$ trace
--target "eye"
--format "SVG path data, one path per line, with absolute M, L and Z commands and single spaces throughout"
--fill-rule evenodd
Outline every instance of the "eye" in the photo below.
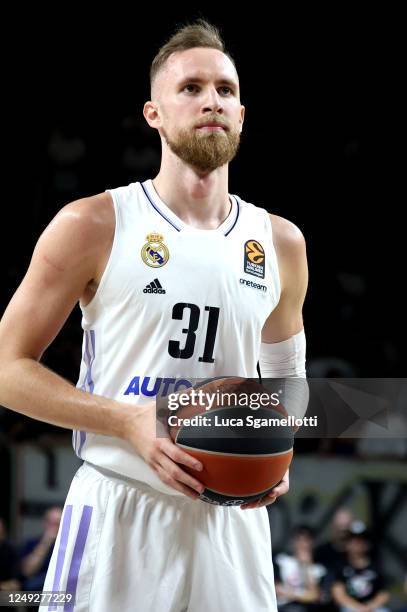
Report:
M 183 91 L 187 92 L 188 93 L 193 93 L 197 91 L 198 89 L 197 85 L 191 83 L 184 86 Z
M 219 91 L 220 91 L 222 95 L 231 95 L 233 92 L 231 88 L 227 86 L 222 86 Z

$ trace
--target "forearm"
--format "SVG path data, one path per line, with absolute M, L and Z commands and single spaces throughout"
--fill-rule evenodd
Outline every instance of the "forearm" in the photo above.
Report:
M 359 607 L 360 603 L 347 594 L 343 585 L 338 583 L 333 586 L 332 590 L 333 598 L 336 604 L 340 606 L 355 609 Z
M 276 586 L 276 594 L 280 597 L 284 597 L 292 599 L 296 598 L 295 597 L 295 593 L 292 587 L 288 586 L 286 586 L 282 583 L 276 583 L 275 588 Z
M 390 596 L 388 592 L 382 591 L 376 594 L 376 596 L 370 600 L 366 602 L 366 606 L 367 605 L 372 608 L 377 608 L 381 607 L 387 603 L 389 599 Z
M 75 429 L 124 438 L 126 431 L 127 420 L 131 412 L 126 404 L 79 390 L 70 383 L 35 360 L 28 358 L 22 358 L 0 364 L 0 404 L 10 409 L 38 420 L 69 429 Z
M 259 361 L 260 370 L 263 383 L 268 387 L 267 380 L 275 378 L 284 379 L 278 384 L 282 386 L 283 392 L 280 398 L 282 404 L 289 415 L 300 418 L 304 417 L 307 410 L 309 398 L 309 387 L 306 379 L 305 360 L 306 346 L 305 333 L 303 329 L 302 331 L 283 341 L 275 343 L 267 343 L 262 341 L 260 348 Z
M 298 593 L 296 597 L 297 601 L 301 602 L 302 603 L 316 603 L 319 599 L 319 594 L 320 596 L 319 590 L 316 586 L 312 586 L 305 589 L 300 593 Z
M 33 551 L 23 559 L 22 564 L 22 572 L 24 576 L 29 577 L 37 573 L 43 564 L 46 557 L 49 552 L 52 542 L 48 543 L 41 540 L 37 545 Z

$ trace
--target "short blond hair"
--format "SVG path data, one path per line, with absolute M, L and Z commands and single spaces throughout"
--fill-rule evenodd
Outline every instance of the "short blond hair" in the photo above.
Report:
M 229 58 L 235 67 L 235 62 L 229 53 L 225 50 L 225 46 L 219 31 L 214 25 L 203 19 L 200 19 L 195 22 L 187 25 L 181 26 L 159 50 L 153 60 L 150 70 L 150 84 L 152 85 L 156 76 L 168 59 L 173 53 L 199 47 L 202 48 L 211 48 L 219 50 Z

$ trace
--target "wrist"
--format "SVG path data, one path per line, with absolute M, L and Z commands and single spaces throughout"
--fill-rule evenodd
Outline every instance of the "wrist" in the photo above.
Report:
M 35 547 L 35 552 L 39 554 L 47 551 L 52 541 L 55 541 L 55 538 L 52 539 L 49 535 L 45 534 L 44 534 L 41 539 L 36 548 Z
M 133 405 L 121 403 L 119 405 L 119 409 L 114 409 L 114 435 L 130 443 L 138 433 L 142 424 L 145 420 L 145 416 L 154 412 L 155 414 L 155 401 L 140 405 Z
M 131 422 L 132 414 L 135 407 L 121 402 L 114 402 L 115 405 L 109 406 L 110 412 L 109 418 L 110 424 L 109 429 L 112 436 L 125 440 L 128 440 L 128 434 Z

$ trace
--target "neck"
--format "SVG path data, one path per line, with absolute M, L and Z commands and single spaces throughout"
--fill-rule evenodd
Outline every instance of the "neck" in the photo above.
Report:
M 351 554 L 349 555 L 349 559 L 352 565 L 357 568 L 361 568 L 361 569 L 367 566 L 369 562 L 369 560 L 368 556 L 363 553 L 362 554 L 356 553 Z
M 202 173 L 185 164 L 185 163 L 168 150 L 163 158 L 159 173 L 153 181 L 153 185 L 160 197 L 173 212 L 187 224 L 200 229 L 216 229 L 228 216 L 231 206 L 228 195 L 228 164 L 208 173 Z

